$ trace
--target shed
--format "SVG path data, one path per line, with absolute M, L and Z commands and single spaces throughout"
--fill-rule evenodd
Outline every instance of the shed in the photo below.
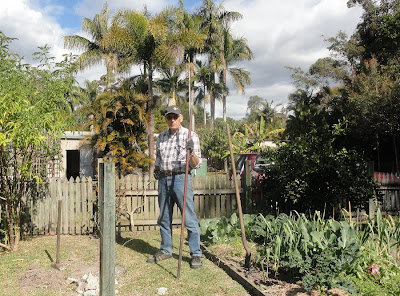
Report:
M 63 136 L 61 140 L 61 164 L 59 168 L 59 177 L 66 177 L 67 179 L 85 176 L 86 177 L 94 177 L 94 152 L 93 148 L 87 140 L 85 140 L 93 134 L 92 132 L 84 131 L 65 131 Z

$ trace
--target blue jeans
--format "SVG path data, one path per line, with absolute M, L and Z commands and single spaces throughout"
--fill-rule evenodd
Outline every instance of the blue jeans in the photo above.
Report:
M 185 174 L 178 174 L 180 175 L 166 176 L 161 175 L 158 181 L 158 199 L 160 210 L 160 215 L 158 219 L 158 224 L 160 228 L 161 240 L 161 245 L 160 250 L 166 254 L 172 255 L 173 244 L 172 241 L 172 218 L 174 205 L 177 204 L 182 213 L 184 190 Z M 194 208 L 194 195 L 192 187 L 192 178 L 190 174 L 188 176 L 187 193 L 185 217 L 185 224 L 188 234 L 188 243 L 190 250 L 190 256 L 201 256 L 202 252 L 200 248 L 200 234 L 198 220 Z

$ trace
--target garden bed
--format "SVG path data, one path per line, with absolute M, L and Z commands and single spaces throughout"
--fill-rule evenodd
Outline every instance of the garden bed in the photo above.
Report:
M 279 279 L 266 278 L 264 272 L 258 267 L 253 266 L 247 269 L 244 264 L 245 253 L 242 257 L 236 256 L 232 256 L 233 251 L 231 245 L 227 244 L 222 244 L 220 245 L 215 245 L 210 248 L 208 248 L 202 245 L 203 253 L 205 257 L 221 268 L 233 279 L 242 285 L 252 296 L 260 296 L 267 295 L 276 296 L 293 295 L 304 296 L 309 295 L 302 287 L 300 282 L 296 281 Z
M 245 251 L 239 257 L 237 253 L 238 251 L 230 244 L 220 244 L 211 246 L 208 248 L 202 244 L 203 253 L 205 257 L 221 268 L 230 276 L 244 287 L 253 296 L 262 296 L 266 295 L 273 296 L 285 296 L 289 295 L 304 296 L 310 295 L 314 296 L 321 295 L 320 291 L 314 290 L 308 293 L 302 286 L 302 281 L 298 278 L 293 278 L 288 274 L 283 273 L 276 276 L 267 278 L 264 271 L 260 267 L 254 266 L 248 269 L 244 265 Z M 344 296 L 348 294 L 338 289 L 333 289 L 327 292 L 327 295 L 336 296 Z
M 398 258 L 399 230 L 398 219 L 391 217 L 382 217 L 378 211 L 377 219 L 369 221 L 365 227 L 360 228 L 350 222 L 324 219 L 317 212 L 310 220 L 304 215 L 290 217 L 286 215 L 272 216 L 244 215 L 244 224 L 249 247 L 252 254 L 252 267 L 244 268 L 246 253 L 241 242 L 239 222 L 235 215 L 229 218 L 202 220 L 200 225 L 205 252 L 209 258 L 242 284 L 254 295 L 347 295 L 351 294 L 364 295 L 399 295 L 400 291 L 399 277 L 400 273 Z

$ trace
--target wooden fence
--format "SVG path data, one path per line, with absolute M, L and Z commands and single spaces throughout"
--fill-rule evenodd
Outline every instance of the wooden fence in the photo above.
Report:
M 36 198 L 26 201 L 25 216 L 28 223 L 24 227 L 23 232 L 31 234 L 51 234 L 56 232 L 57 210 L 57 201 L 62 199 L 62 224 L 61 228 L 62 234 L 84 234 L 93 233 L 97 226 L 97 184 L 90 178 L 78 178 L 74 181 L 71 177 L 70 181 L 63 179 L 52 179 L 49 184 L 48 191 L 43 198 Z M 158 190 L 156 181 L 145 176 L 131 175 L 116 180 L 116 221 L 120 231 L 129 230 L 152 230 L 157 228 L 157 219 L 159 214 L 158 201 Z M 214 175 L 212 176 L 197 176 L 193 178 L 195 210 L 199 219 L 219 217 L 224 216 L 229 217 L 237 210 L 234 182 L 225 175 Z M 385 214 L 400 215 L 400 187 L 398 183 L 399 178 L 395 175 L 376 173 L 376 181 L 380 186 L 378 191 L 382 198 L 382 202 L 378 205 Z M 250 180 L 247 186 L 245 181 L 240 191 L 242 195 L 242 205 L 245 212 L 252 213 L 262 210 L 271 213 L 280 212 L 276 205 L 267 203 L 268 209 L 260 209 L 258 202 L 265 198 L 264 188 L 254 185 L 254 180 Z M 173 224 L 179 225 L 181 216 L 176 206 L 173 213 Z
M 145 176 L 146 177 L 130 175 L 116 181 L 116 191 L 117 223 L 120 228 L 135 230 L 149 230 L 156 229 L 157 219 L 159 215 L 158 196 L 158 182 Z M 229 180 L 226 175 L 215 175 L 211 176 L 197 176 L 193 178 L 194 200 L 196 213 L 199 219 L 226 216 L 230 216 L 236 209 L 236 200 L 234 184 L 233 180 Z M 175 207 L 173 214 L 173 224 L 177 225 L 181 223 L 181 216 L 178 207 Z
M 49 185 L 49 191 L 43 199 L 29 200 L 26 209 L 27 214 L 30 218 L 29 226 L 27 232 L 34 234 L 54 234 L 56 230 L 57 214 L 57 201 L 62 199 L 62 224 L 61 228 L 62 234 L 85 234 L 92 233 L 97 226 L 97 200 L 96 183 L 90 178 L 83 177 L 69 180 L 61 179 L 51 179 Z M 157 219 L 159 214 L 157 182 L 153 179 L 136 175 L 130 175 L 116 180 L 116 221 L 120 231 L 129 230 L 152 230 L 157 228 Z M 225 175 L 215 175 L 211 176 L 197 176 L 193 178 L 195 210 L 199 219 L 226 216 L 231 216 L 236 209 L 236 198 L 233 180 L 229 180 Z M 175 206 L 173 214 L 173 224 L 180 224 L 181 220 L 179 209 Z
M 373 178 L 375 183 L 376 183 L 379 185 L 383 185 L 400 186 L 400 177 L 396 174 L 392 173 L 380 172 L 374 172 Z
M 40 198 L 36 196 L 31 196 L 26 203 L 25 208 L 25 214 L 29 219 L 28 223 L 23 230 L 30 234 L 55 234 L 57 221 L 57 209 L 58 201 L 62 200 L 61 229 L 61 234 L 86 234 L 93 233 L 95 226 L 96 220 L 94 215 L 96 206 L 96 198 L 95 185 L 90 177 L 75 180 L 57 179 L 51 179 L 48 188 L 47 194 Z
M 381 201 L 379 205 L 378 205 L 381 209 L 384 214 L 395 215 L 400 215 L 400 178 L 397 174 L 381 172 L 374 172 L 374 181 L 380 186 L 377 193 L 379 196 Z

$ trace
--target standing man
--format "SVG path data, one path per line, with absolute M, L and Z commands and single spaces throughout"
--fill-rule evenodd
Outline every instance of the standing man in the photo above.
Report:
M 160 228 L 161 240 L 160 250 L 151 257 L 146 260 L 151 263 L 156 262 L 171 258 L 173 246 L 172 241 L 172 217 L 174 204 L 177 204 L 182 213 L 184 193 L 186 161 L 187 149 L 190 153 L 189 168 L 199 168 L 201 164 L 201 155 L 199 138 L 194 132 L 190 133 L 192 138 L 188 139 L 188 129 L 181 126 L 183 116 L 179 107 L 174 105 L 166 108 L 164 115 L 169 128 L 168 130 L 161 133 L 158 138 L 156 147 L 155 178 L 158 179 L 158 199 L 160 210 L 160 215 L 158 219 L 158 224 Z M 191 176 L 189 173 L 188 177 L 186 209 L 185 216 L 185 224 L 188 234 L 188 242 L 190 250 L 191 260 L 190 264 L 191 268 L 202 268 L 201 258 L 202 252 L 200 248 L 200 234 L 198 222 L 194 207 L 194 196 Z

